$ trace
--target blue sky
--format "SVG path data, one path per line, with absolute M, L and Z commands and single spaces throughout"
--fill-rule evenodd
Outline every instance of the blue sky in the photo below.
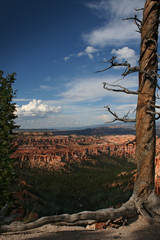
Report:
M 38 0 L 6 0 L 1 2 L 0 27 L 1 31 L 0 44 L 0 68 L 6 73 L 17 72 L 17 79 L 13 87 L 17 90 L 17 98 L 13 100 L 17 105 L 17 112 L 18 116 L 17 123 L 23 128 L 60 128 L 64 127 L 75 128 L 80 126 L 84 126 L 102 124 L 112 119 L 103 106 L 110 105 L 111 109 L 122 117 L 129 109 L 132 117 L 136 104 L 136 97 L 123 94 L 117 94 L 103 90 L 103 82 L 119 84 L 131 89 L 137 89 L 138 77 L 133 74 L 122 80 L 120 75 L 125 69 L 112 69 L 103 73 L 94 73 L 98 70 L 104 69 L 107 65 L 100 62 L 110 59 L 113 55 L 116 56 L 118 61 L 128 60 L 133 66 L 138 64 L 140 36 L 136 31 L 136 26 L 130 21 L 122 21 L 123 18 L 135 15 L 134 8 L 141 8 L 144 4 L 145 0 Z

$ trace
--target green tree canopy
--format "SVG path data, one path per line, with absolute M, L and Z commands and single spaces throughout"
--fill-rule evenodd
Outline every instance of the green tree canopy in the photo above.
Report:
M 15 150 L 14 144 L 13 142 L 14 134 L 14 130 L 18 129 L 18 127 L 15 122 L 16 117 L 17 119 L 16 112 L 16 107 L 15 103 L 11 102 L 16 95 L 16 91 L 13 90 L 13 86 L 15 79 L 15 73 L 10 74 L 12 75 L 7 75 L 5 78 L 3 75 L 3 71 L 0 71 L 0 208 L 7 202 L 11 199 L 11 190 L 14 178 L 15 178 L 15 170 L 16 166 L 15 163 L 15 159 L 12 158 L 12 154 Z

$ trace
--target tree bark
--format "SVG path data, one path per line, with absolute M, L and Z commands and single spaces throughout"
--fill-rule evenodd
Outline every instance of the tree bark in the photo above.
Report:
M 142 25 L 141 32 L 141 44 L 140 49 L 139 70 L 140 68 L 139 77 L 139 90 L 137 106 L 136 117 L 136 158 L 138 173 L 138 179 L 135 185 L 134 192 L 139 198 L 143 198 L 150 194 L 154 190 L 155 152 L 156 145 L 155 122 L 155 116 L 147 112 L 148 104 L 151 102 L 155 103 L 155 92 L 157 79 L 155 73 L 157 73 L 158 60 L 157 59 L 157 43 L 158 37 L 159 15 L 159 1 L 147 0 L 146 1 L 144 8 Z M 155 112 L 154 106 L 150 109 Z

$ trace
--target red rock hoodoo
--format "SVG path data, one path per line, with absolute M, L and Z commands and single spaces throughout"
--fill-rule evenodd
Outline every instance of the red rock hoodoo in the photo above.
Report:
M 19 135 L 16 141 L 16 143 L 18 146 L 17 150 L 14 155 L 20 162 L 21 167 L 27 163 L 28 166 L 33 168 L 34 167 L 52 169 L 57 170 L 64 169 L 70 163 L 86 161 L 92 162 L 93 164 L 95 163 L 90 156 L 93 155 L 108 154 L 111 156 L 118 156 L 122 158 L 124 157 L 129 159 L 134 162 L 136 145 L 134 141 L 136 136 L 132 135 L 124 135 L 102 136 L 79 136 L 75 135 L 65 136 L 56 136 L 52 133 L 29 133 L 25 132 L 25 133 Z M 160 196 L 160 140 L 157 136 L 156 147 L 155 170 L 155 175 L 156 191 Z

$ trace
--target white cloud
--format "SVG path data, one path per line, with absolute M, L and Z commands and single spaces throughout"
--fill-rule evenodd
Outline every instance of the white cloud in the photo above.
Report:
M 19 107 L 17 104 L 17 113 L 19 117 L 44 117 L 46 114 L 51 113 L 57 113 L 61 111 L 61 106 L 56 107 L 54 106 L 50 106 L 46 104 L 42 103 L 44 102 L 40 100 L 33 99 L 33 101 L 31 101 L 27 104 L 26 105 L 22 105 L 22 107 Z
M 136 101 L 136 97 L 127 95 L 122 93 L 116 93 L 109 91 L 104 90 L 102 84 L 105 81 L 109 83 L 112 83 L 117 80 L 117 77 L 109 76 L 108 75 L 104 77 L 99 77 L 81 78 L 77 79 L 67 84 L 68 89 L 60 95 L 58 100 L 46 100 L 42 102 L 41 100 L 35 100 L 35 99 L 28 104 L 24 104 L 22 107 L 18 107 L 18 113 L 19 117 L 16 122 L 23 128 L 52 128 L 69 127 L 88 126 L 86 125 L 102 124 L 112 119 L 112 115 L 111 117 L 103 106 L 109 104 L 112 110 L 116 112 L 120 117 L 127 113 L 130 108 L 130 104 L 134 105 Z M 136 87 L 137 79 L 136 77 L 130 77 L 129 82 L 127 78 L 118 84 L 124 85 L 128 88 L 132 88 Z M 53 107 L 55 106 L 63 106 L 63 112 L 61 112 L 61 107 Z M 60 114 L 53 114 L 58 112 Z M 105 117 L 105 113 L 107 116 Z
M 104 47 L 107 45 L 112 44 L 120 44 L 127 43 L 128 41 L 135 40 L 133 41 L 138 40 L 140 35 L 134 30 L 136 30 L 136 26 L 130 21 L 124 21 L 121 19 L 134 16 L 134 8 L 142 8 L 144 5 L 145 0 L 115 0 L 117 1 L 109 0 L 101 0 L 93 3 L 93 2 L 86 4 L 90 9 L 95 11 L 98 16 L 102 17 L 106 20 L 105 21 L 104 25 L 92 30 L 88 33 L 82 35 L 82 38 L 88 43 L 93 46 Z M 141 15 L 142 11 L 137 11 L 136 15 L 141 18 L 142 17 L 138 15 Z M 110 16 L 110 18 L 107 17 Z
M 65 60 L 63 61 L 68 61 L 69 59 L 75 55 L 76 54 L 70 54 L 70 55 L 63 58 Z
M 99 101 L 103 98 L 107 96 L 112 96 L 117 98 L 120 96 L 121 98 L 120 101 L 127 97 L 121 97 L 126 94 L 120 93 L 116 93 L 111 91 L 107 91 L 103 89 L 103 82 L 106 82 L 112 84 L 121 84 L 121 85 L 126 87 L 127 88 L 136 88 L 137 84 L 137 77 L 131 77 L 128 81 L 126 77 L 124 81 L 120 83 L 116 83 L 118 78 L 111 76 L 106 76 L 108 77 L 95 78 L 97 77 L 86 78 L 80 79 L 82 78 L 76 79 L 72 82 L 71 82 L 66 85 L 67 89 L 66 91 L 62 92 L 60 96 L 62 97 L 64 102 L 73 102 L 71 103 L 78 102 L 86 102 L 84 101 L 93 102 Z
M 113 120 L 113 116 L 110 114 L 105 114 L 100 116 L 101 120 L 105 122 L 105 123 L 109 122 L 108 123 L 112 121 Z
M 99 0 L 99 1 L 87 3 L 86 5 L 91 9 L 95 11 L 100 17 L 107 18 L 108 16 L 108 14 L 106 13 L 110 12 L 111 16 L 121 17 L 131 17 L 134 13 L 134 8 L 141 8 L 144 6 L 145 0 L 117 0 L 115 1 L 111 0 Z M 137 14 L 137 15 L 141 13 L 139 12 L 135 13 Z
M 100 99 L 105 95 L 104 92 L 102 85 L 103 82 L 101 80 L 94 78 L 92 80 L 90 79 L 80 79 L 75 81 L 68 85 L 68 90 L 62 93 L 61 95 L 65 100 L 74 102 L 91 101 L 97 101 L 97 99 Z
M 94 55 L 93 54 L 98 52 L 99 50 L 91 46 L 87 46 L 85 50 L 85 52 L 91 60 L 92 59 L 94 58 Z
M 88 55 L 89 58 L 92 59 L 94 58 L 94 55 L 93 54 L 98 52 L 100 50 L 98 49 L 97 49 L 91 46 L 87 46 L 84 51 L 85 52 L 79 52 L 77 55 L 77 57 L 82 57 L 80 56 Z
M 128 22 L 120 21 L 116 21 L 109 23 L 104 26 L 94 30 L 89 33 L 85 34 L 83 34 L 82 38 L 88 43 L 93 46 L 104 47 L 108 45 L 119 44 L 127 43 L 128 41 L 135 40 L 139 39 L 139 35 L 136 31 L 135 33 L 135 26 L 132 24 Z
M 64 61 L 68 61 L 70 58 L 70 56 L 66 56 L 65 58 L 64 56 Z
M 17 98 L 13 99 L 13 101 L 18 102 L 28 101 L 32 101 L 33 99 L 20 98 Z
M 77 55 L 77 57 L 80 57 L 85 55 L 85 52 L 79 52 Z
M 117 50 L 113 49 L 111 53 L 114 54 L 115 54 L 115 57 L 116 55 L 118 61 L 120 61 L 127 60 L 132 66 L 136 66 L 137 64 L 138 57 L 133 49 L 127 47 L 123 47 L 123 48 Z
M 53 90 L 54 88 L 54 87 L 46 85 L 40 85 L 40 89 L 47 91 Z
M 70 58 L 74 56 L 77 57 L 87 56 L 91 59 L 95 58 L 94 57 L 94 54 L 98 52 L 100 50 L 98 49 L 97 49 L 91 46 L 87 46 L 83 52 L 80 52 L 76 54 L 70 54 L 69 56 L 65 57 L 64 56 L 64 61 L 68 61 Z
M 86 53 L 88 54 L 92 54 L 97 52 L 98 50 L 99 49 L 95 49 L 95 48 L 91 46 L 87 46 L 85 50 Z

